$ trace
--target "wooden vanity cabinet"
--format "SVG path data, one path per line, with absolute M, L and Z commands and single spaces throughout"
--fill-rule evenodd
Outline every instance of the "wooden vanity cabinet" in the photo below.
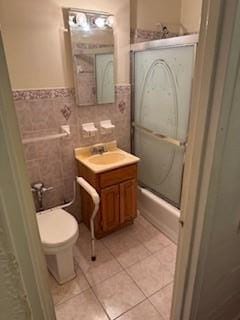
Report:
M 132 223 L 137 214 L 137 164 L 134 164 L 96 174 L 85 166 L 78 162 L 79 175 L 85 179 L 96 189 L 100 196 L 100 207 L 95 220 L 95 234 L 97 238 L 100 238 L 127 225 Z M 81 195 L 81 210 L 83 221 L 90 228 L 90 218 L 92 214 L 94 206 L 91 198 L 82 187 L 80 191 Z
M 123 222 L 131 221 L 133 217 L 136 217 L 137 211 L 137 203 L 136 196 L 137 184 L 135 179 L 131 179 L 124 182 L 120 183 L 119 187 L 120 203 L 120 223 L 125 223 Z
M 120 206 L 119 201 L 119 187 L 118 185 L 114 185 L 109 187 L 108 187 L 101 190 L 101 201 L 100 205 L 101 215 L 101 224 L 103 232 L 109 232 L 115 230 L 119 225 L 120 224 L 119 211 Z

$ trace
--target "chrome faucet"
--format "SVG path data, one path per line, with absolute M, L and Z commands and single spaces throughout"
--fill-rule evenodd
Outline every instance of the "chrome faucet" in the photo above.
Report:
M 91 150 L 91 153 L 95 155 L 96 154 L 104 154 L 102 153 L 107 152 L 106 146 L 103 144 L 97 144 L 99 145 L 94 145 Z

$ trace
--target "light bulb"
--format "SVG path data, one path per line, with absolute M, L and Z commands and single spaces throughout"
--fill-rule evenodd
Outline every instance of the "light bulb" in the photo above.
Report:
M 75 21 L 76 19 L 76 24 L 81 27 L 85 27 L 87 23 L 87 18 L 85 14 L 83 13 L 77 13 L 76 16 Z
M 71 27 L 75 27 L 76 25 L 75 21 L 74 20 L 75 16 L 71 15 L 69 17 L 69 26 Z
M 85 23 L 82 27 L 84 31 L 90 31 L 90 27 L 88 23 L 86 21 L 86 25 Z
M 109 16 L 107 19 L 106 24 L 110 27 L 112 28 L 114 24 L 114 19 L 115 21 L 114 16 Z
M 102 28 L 105 26 L 105 21 L 106 23 L 105 18 L 99 17 L 94 20 L 96 21 L 94 21 L 97 26 L 97 27 Z

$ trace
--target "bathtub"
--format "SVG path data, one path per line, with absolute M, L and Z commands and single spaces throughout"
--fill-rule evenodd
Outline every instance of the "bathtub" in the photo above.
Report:
M 162 232 L 175 243 L 177 243 L 178 238 L 179 224 L 180 210 L 176 208 L 151 192 L 144 188 L 138 187 L 138 209 L 141 214 L 150 222 L 157 228 Z

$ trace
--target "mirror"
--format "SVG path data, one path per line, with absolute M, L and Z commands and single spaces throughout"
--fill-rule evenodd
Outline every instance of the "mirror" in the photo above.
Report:
M 92 12 L 81 10 L 70 9 L 68 13 L 68 19 L 70 32 L 72 52 L 72 58 L 76 96 L 76 103 L 81 106 L 113 103 L 115 98 L 114 91 L 114 44 L 113 27 L 114 17 L 106 13 L 98 12 Z

